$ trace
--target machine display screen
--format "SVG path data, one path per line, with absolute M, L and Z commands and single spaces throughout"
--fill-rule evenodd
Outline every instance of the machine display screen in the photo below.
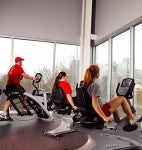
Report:
M 130 87 L 131 83 L 132 83 L 132 79 L 125 79 L 122 84 L 123 87 Z

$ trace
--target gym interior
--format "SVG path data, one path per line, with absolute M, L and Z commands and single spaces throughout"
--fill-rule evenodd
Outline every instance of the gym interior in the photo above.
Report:
M 11 120 L 4 121 L 0 121 L 0 150 L 39 150 L 43 149 L 54 150 L 117 150 L 122 149 L 127 150 L 137 150 L 142 149 L 142 123 L 140 119 L 134 126 L 130 126 L 128 119 L 120 107 L 121 123 L 112 122 L 103 126 L 97 126 L 88 121 L 84 122 L 80 120 L 79 116 L 72 111 L 71 114 L 59 114 L 54 110 L 50 108 L 50 96 L 54 80 L 58 72 L 63 71 L 67 72 L 73 91 L 73 96 L 77 96 L 77 90 L 76 85 L 80 83 L 83 79 L 84 73 L 87 67 L 92 64 L 97 64 L 100 68 L 100 77 L 98 81 L 102 92 L 102 101 L 106 102 L 120 94 L 125 94 L 124 91 L 128 90 L 128 86 L 125 81 L 134 81 L 132 89 L 127 98 L 133 113 L 142 114 L 142 67 L 141 63 L 142 35 L 142 11 L 141 7 L 142 3 L 140 0 L 120 0 L 118 1 L 110 0 L 36 0 L 25 1 L 13 0 L 0 0 L 0 47 L 1 51 L 0 60 L 0 112 L 6 99 L 6 94 L 16 94 L 20 100 L 20 93 L 6 93 L 5 88 L 7 77 L 7 72 L 10 66 L 13 65 L 15 56 L 20 56 L 25 59 L 23 66 L 26 72 L 37 77 L 38 86 L 34 86 L 32 82 L 25 80 L 21 81 L 27 92 L 24 94 L 30 97 L 29 104 L 32 109 L 27 108 L 32 115 L 24 116 L 19 113 L 17 104 L 13 104 L 9 110 Z M 42 92 L 43 95 L 34 96 L 31 94 L 34 90 Z M 39 109 L 43 112 L 44 116 L 39 113 Z M 39 77 L 42 73 L 42 78 Z

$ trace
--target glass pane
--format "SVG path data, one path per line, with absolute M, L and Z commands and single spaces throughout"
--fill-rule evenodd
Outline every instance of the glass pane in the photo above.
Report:
M 68 77 L 68 81 L 70 82 L 73 89 L 75 95 L 75 89 L 77 82 L 78 84 L 79 77 L 78 79 L 79 75 L 79 63 L 80 47 L 75 45 L 68 45 L 62 44 L 58 44 L 56 45 L 56 49 L 55 62 L 56 74 L 61 71 L 63 71 L 67 72 Z
M 0 38 L 0 53 L 1 51 L 0 58 L 0 89 L 5 89 L 7 77 L 7 73 L 9 69 L 9 68 L 11 65 L 11 42 L 12 40 L 8 38 Z M 2 107 L 4 102 L 6 98 L 4 94 L 0 95 L 0 110 L 2 110 Z
M 135 104 L 135 108 L 136 108 L 138 112 L 142 113 L 142 62 L 141 64 L 142 56 L 142 24 L 141 24 L 135 27 L 135 69 L 134 73 L 135 79 L 135 101 L 134 99 Z
M 0 75 L 7 74 L 7 72 L 11 64 L 11 42 L 12 40 L 8 38 L 0 38 L 0 48 L 1 52 L 0 57 Z
M 23 61 L 23 68 L 25 72 L 29 74 L 34 76 L 37 72 L 39 72 L 43 74 L 43 83 L 41 83 L 41 87 L 45 87 L 43 88 L 47 91 L 50 91 L 50 83 L 54 82 L 49 80 L 52 79 L 52 75 L 53 57 L 53 53 L 54 45 L 53 43 L 41 42 L 33 41 L 21 40 L 15 39 L 14 42 L 14 52 L 13 54 L 14 58 L 18 56 L 19 56 L 25 59 L 25 61 Z M 31 91 L 31 86 L 29 86 L 29 81 L 25 80 L 23 80 L 23 85 L 27 91 Z
M 14 58 L 18 56 L 22 57 L 26 60 L 23 63 L 25 71 L 31 74 L 35 74 L 35 72 L 36 72 L 42 68 L 46 67 L 47 68 L 51 70 L 53 65 L 53 48 L 54 44 L 53 43 L 41 42 L 34 41 L 20 40 L 14 40 L 14 55 L 13 53 Z
M 107 99 L 107 88 L 108 72 L 108 41 L 96 47 L 96 63 L 100 68 L 100 77 L 98 81 L 97 79 L 98 84 L 100 85 L 101 91 L 101 98 L 104 103 Z
M 112 58 L 112 88 L 111 92 L 112 90 L 111 96 L 112 98 L 116 97 L 116 90 L 118 83 L 122 81 L 125 77 L 126 78 L 130 76 L 130 32 L 129 30 L 119 35 L 114 38 L 113 39 L 113 50 L 112 55 L 113 53 Z
M 61 66 L 68 67 L 66 68 L 70 67 L 71 63 L 71 61 L 75 61 L 79 59 L 79 52 L 80 54 L 79 47 L 74 45 L 73 45 L 57 44 L 56 47 L 56 57 L 55 55 L 56 60 L 55 58 L 56 67 L 59 67 L 60 68 Z

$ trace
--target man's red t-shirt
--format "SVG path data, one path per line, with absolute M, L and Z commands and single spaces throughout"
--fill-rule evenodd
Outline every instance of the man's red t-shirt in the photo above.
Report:
M 70 84 L 66 81 L 60 81 L 59 83 L 59 87 L 61 87 L 65 95 L 66 94 L 72 94 L 72 90 Z M 68 105 L 69 103 L 69 102 L 67 98 L 66 97 L 67 103 Z
M 8 78 L 7 85 L 20 84 L 20 81 L 22 77 L 22 73 L 24 73 L 24 71 L 22 67 L 16 64 L 15 65 L 11 67 L 9 71 L 7 77 L 8 75 Z

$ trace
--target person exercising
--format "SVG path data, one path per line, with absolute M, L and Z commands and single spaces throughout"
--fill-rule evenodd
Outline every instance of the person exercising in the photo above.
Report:
M 25 92 L 25 90 L 20 84 L 20 80 L 21 82 L 22 78 L 25 78 L 31 80 L 35 80 L 35 77 L 29 76 L 31 75 L 26 74 L 22 67 L 22 63 L 24 60 L 24 59 L 20 57 L 16 57 L 15 59 L 15 63 L 10 69 L 8 72 L 7 77 L 8 77 L 6 87 L 7 90 L 18 90 L 24 92 Z M 11 105 L 11 103 L 9 99 L 7 99 L 4 105 L 3 110 L 0 114 L 0 118 L 6 119 L 8 118 L 7 113 L 9 109 L 9 108 Z M 26 103 L 27 96 L 26 98 L 26 95 L 23 99 L 24 103 Z M 22 106 L 20 111 L 24 113 L 23 108 Z
M 63 91 L 66 97 L 66 104 L 71 106 L 73 109 L 74 110 L 76 111 L 78 108 L 74 103 L 74 101 L 72 95 L 72 90 L 70 85 L 68 81 L 67 83 L 67 76 L 66 72 L 63 72 L 63 71 L 59 73 L 56 78 L 53 86 L 53 91 L 57 91 L 55 90 L 59 87 L 62 88 Z
M 114 120 L 117 124 L 120 120 L 118 109 L 119 105 L 120 107 L 121 105 L 123 110 L 127 116 L 129 120 L 131 125 L 133 125 L 135 124 L 137 120 L 141 118 L 141 115 L 135 116 L 133 115 L 129 105 L 125 97 L 121 96 L 119 96 L 115 98 L 104 104 L 103 105 L 100 99 L 101 93 L 99 85 L 95 82 L 100 76 L 100 68 L 96 65 L 91 65 L 90 67 L 86 69 L 83 82 L 83 88 L 84 86 L 87 90 L 92 99 L 92 104 L 91 104 L 94 110 L 106 123 L 110 123 L 111 121 L 110 115 L 113 114 Z

